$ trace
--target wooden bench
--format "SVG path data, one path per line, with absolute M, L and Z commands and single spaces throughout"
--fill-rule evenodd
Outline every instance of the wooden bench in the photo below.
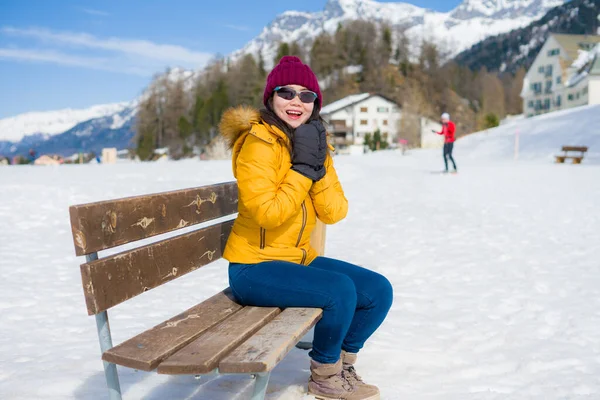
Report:
M 82 284 L 89 315 L 95 315 L 110 400 L 121 399 L 121 391 L 115 364 L 143 371 L 157 370 L 159 374 L 251 374 L 256 378 L 252 400 L 264 399 L 271 371 L 314 325 L 321 317 L 322 310 L 309 308 L 275 308 L 245 307 L 235 302 L 228 288 L 172 318 L 113 347 L 107 313 L 108 309 L 221 258 L 237 212 L 238 193 L 236 182 L 230 182 L 211 186 L 70 206 L 70 217 L 76 255 L 85 256 L 87 262 L 81 265 Z M 202 228 L 102 258 L 98 258 L 97 252 L 201 223 L 207 223 Z M 323 254 L 325 233 L 323 224 L 319 224 L 312 237 L 313 245 Z
M 584 157 L 584 153 L 588 151 L 588 147 L 567 146 L 563 146 L 561 150 L 565 153 L 559 156 L 555 156 L 556 158 L 556 163 L 565 163 L 566 159 L 571 158 L 573 164 L 580 164 Z M 570 152 L 580 152 L 580 155 L 576 156 L 569 156 L 568 153 Z

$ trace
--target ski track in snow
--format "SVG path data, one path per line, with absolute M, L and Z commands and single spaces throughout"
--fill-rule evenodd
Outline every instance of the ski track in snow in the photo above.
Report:
M 384 273 L 394 285 L 395 301 L 388 317 L 360 355 L 358 369 L 366 380 L 380 386 L 383 399 L 600 399 L 600 265 L 600 164 L 556 165 L 544 160 L 515 162 L 468 157 L 468 146 L 457 143 L 456 154 L 460 175 L 434 174 L 442 165 L 439 151 L 415 151 L 405 157 L 393 151 L 361 156 L 339 156 L 334 159 L 351 207 L 347 219 L 329 228 L 326 253 Z M 84 259 L 75 257 L 69 225 L 68 206 L 97 200 L 198 186 L 232 179 L 229 161 L 41 167 L 12 167 L 0 169 L 0 218 L 4 224 L 0 236 L 0 399 L 107 399 L 94 318 L 87 316 L 78 266 Z M 222 260 L 109 310 L 114 343 L 119 343 L 205 299 L 227 286 L 226 263 Z M 165 376 L 118 367 L 125 399 L 241 399 L 249 397 L 253 381 L 247 376 L 206 377 L 196 381 L 192 376 Z M 272 374 L 267 399 L 310 399 L 304 392 L 308 375 L 308 353 L 294 349 Z

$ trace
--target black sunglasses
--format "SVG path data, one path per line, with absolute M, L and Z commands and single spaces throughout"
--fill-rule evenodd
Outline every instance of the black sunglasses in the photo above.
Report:
M 278 86 L 273 90 L 279 97 L 288 101 L 294 99 L 297 95 L 302 103 L 313 103 L 318 97 L 316 93 L 308 90 L 305 90 L 298 92 L 291 88 L 283 86 Z

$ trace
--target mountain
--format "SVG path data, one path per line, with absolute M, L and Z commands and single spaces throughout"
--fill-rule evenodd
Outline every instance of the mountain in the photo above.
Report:
M 404 30 L 412 45 L 412 50 L 416 53 L 423 40 L 433 41 L 442 47 L 445 53 L 453 56 L 490 36 L 506 32 L 529 25 L 533 21 L 544 16 L 548 10 L 564 3 L 567 0 L 466 0 L 453 10 L 446 14 L 405 3 L 381 3 L 371 0 L 329 0 L 322 11 L 313 13 L 293 11 L 285 12 L 274 19 L 261 33 L 244 47 L 233 54 L 233 59 L 245 54 L 255 55 L 261 53 L 268 67 L 272 65 L 279 43 L 284 42 L 295 42 L 308 46 L 322 32 L 334 33 L 338 25 L 352 20 L 361 19 L 384 22 L 397 29 Z
M 534 60 L 550 33 L 579 34 L 596 34 L 598 27 L 598 17 L 600 13 L 600 0 L 574 0 L 550 10 L 543 18 L 533 22 L 526 27 L 488 38 L 456 56 L 455 60 L 458 64 L 466 66 L 475 71 L 485 67 L 490 71 L 505 71 L 513 73 L 522 66 L 528 69 Z
M 45 112 L 30 112 L 0 120 L 0 156 L 24 155 L 31 149 L 35 149 L 38 154 L 57 154 L 65 156 L 82 151 L 88 152 L 93 151 L 97 153 L 104 147 L 116 147 L 120 149 L 132 147 L 132 140 L 134 136 L 134 125 L 138 102 L 153 88 L 148 87 L 138 98 L 130 102 L 125 102 L 93 106 L 85 109 L 67 109 Z M 183 81 L 185 90 L 190 92 L 202 71 L 191 71 L 180 68 L 170 68 L 162 74 L 161 78 L 171 82 Z
M 0 137 L 19 138 L 21 140 L 0 140 L 0 155 L 10 156 L 20 154 L 26 154 L 31 147 L 39 154 L 56 154 L 67 156 L 80 151 L 88 152 L 93 151 L 97 153 L 104 147 L 116 147 L 120 149 L 129 147 L 134 134 L 133 126 L 136 110 L 136 102 L 96 106 L 81 110 L 63 110 L 52 112 L 22 114 L 15 117 L 0 120 Z
M 411 43 L 411 49 L 416 55 L 423 40 L 433 41 L 439 46 L 444 54 L 455 55 L 490 36 L 525 27 L 545 15 L 548 10 L 563 4 L 567 0 L 465 0 L 454 10 L 443 13 L 404 3 L 382 3 L 372 0 L 328 0 L 322 11 L 312 13 L 293 11 L 288 11 L 278 16 L 242 49 L 232 54 L 233 59 L 243 54 L 262 55 L 268 69 L 272 64 L 280 42 L 296 42 L 308 48 L 316 36 L 325 31 L 333 34 L 339 25 L 353 20 L 364 19 L 385 23 L 398 30 L 404 31 Z M 52 153 L 67 155 L 80 151 L 98 151 L 103 147 L 125 148 L 130 145 L 133 134 L 133 123 L 136 111 L 136 101 L 132 103 L 121 103 L 99 106 L 84 110 L 65 110 L 43 113 L 28 113 L 0 120 L 0 155 L 24 154 L 31 148 L 35 148 L 39 154 Z M 165 72 L 161 77 L 171 81 L 184 78 L 184 87 L 190 89 L 200 72 L 174 68 Z M 589 2 L 596 4 L 599 0 L 576 0 L 567 4 Z
M 549 9 L 564 3 L 564 1 L 548 0 L 465 0 L 455 9 L 450 13 L 453 18 L 465 20 L 481 17 L 488 17 L 496 19 L 503 19 L 519 17 L 523 15 L 532 18 L 539 18 L 541 11 Z
M 18 115 L 10 118 L 0 119 L 0 140 L 18 142 L 28 135 L 33 135 L 40 134 L 48 137 L 57 134 L 62 133 L 72 128 L 79 123 L 95 118 L 115 114 L 127 108 L 130 103 L 123 102 L 111 104 L 99 105 L 84 109 L 66 109 L 54 111 L 42 112 L 31 112 Z

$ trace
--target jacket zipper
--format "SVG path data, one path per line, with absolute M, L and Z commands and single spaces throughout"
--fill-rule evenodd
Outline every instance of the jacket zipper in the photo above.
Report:
M 302 213 L 303 213 L 301 230 L 300 230 L 296 245 L 294 246 L 297 247 L 298 247 L 300 243 L 303 233 L 304 230 L 306 226 L 307 220 L 307 211 L 306 206 L 304 201 L 302 204 Z
M 262 228 L 260 228 L 260 249 L 264 249 L 265 248 L 266 236 L 266 229 Z
M 303 213 L 301 230 L 300 230 L 296 246 L 297 247 L 299 246 L 302 238 L 303 233 L 307 223 L 307 210 L 305 202 L 303 202 L 302 205 L 302 211 Z M 307 254 L 306 250 L 305 249 L 301 249 L 301 250 L 303 254 L 300 264 L 303 265 L 306 260 Z

